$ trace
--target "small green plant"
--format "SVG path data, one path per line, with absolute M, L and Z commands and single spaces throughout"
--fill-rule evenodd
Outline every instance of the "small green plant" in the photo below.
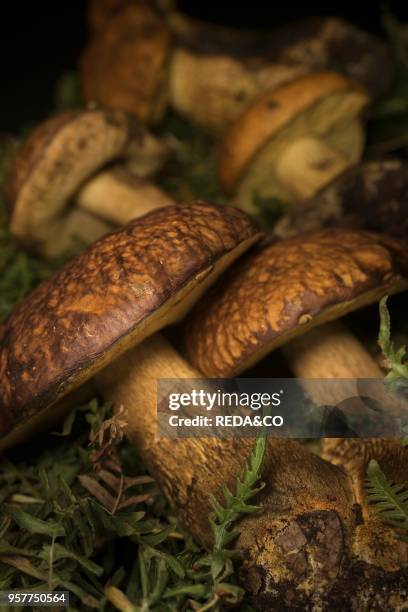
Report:
M 387 369 L 389 370 L 386 378 L 390 381 L 395 381 L 403 379 L 408 379 L 408 355 L 406 345 L 396 347 L 391 338 L 391 321 L 387 303 L 388 298 L 386 295 L 380 302 L 380 328 L 378 340 L 379 345 L 386 360 Z
M 210 554 L 201 559 L 199 566 L 208 567 L 212 585 L 211 601 L 215 604 L 223 598 L 230 603 L 237 603 L 244 595 L 244 591 L 234 584 L 224 582 L 234 574 L 232 562 L 240 557 L 236 551 L 230 548 L 232 542 L 239 536 L 239 529 L 233 526 L 242 515 L 256 512 L 260 508 L 247 502 L 263 489 L 264 483 L 260 482 L 260 476 L 265 452 L 266 440 L 262 435 L 257 440 L 243 474 L 242 481 L 238 476 L 236 484 L 236 491 L 234 495 L 225 485 L 222 489 L 225 505 L 221 505 L 213 496 L 210 501 L 215 513 L 209 518 L 214 540 L 213 548 Z
M 248 503 L 264 486 L 260 481 L 262 465 L 265 451 L 265 436 L 257 439 L 241 478 L 237 478 L 235 494 L 223 486 L 224 506 L 212 496 L 211 502 L 214 512 L 209 519 L 214 538 L 212 550 L 208 553 L 200 551 L 190 539 L 185 549 L 179 557 L 172 557 L 156 548 L 159 539 L 150 539 L 150 543 L 139 547 L 137 563 L 133 572 L 140 576 L 141 590 L 132 597 L 116 587 L 108 586 L 105 592 L 110 601 L 119 609 L 131 612 L 136 611 L 160 610 L 161 611 L 181 609 L 218 612 L 224 609 L 241 603 L 246 592 L 237 584 L 233 563 L 241 557 L 231 546 L 239 534 L 239 529 L 233 526 L 245 514 L 256 512 L 259 507 Z
M 380 326 L 378 342 L 386 361 L 386 365 L 388 372 L 386 379 L 392 384 L 402 387 L 406 387 L 408 379 L 408 358 L 407 347 L 404 345 L 397 347 L 391 338 L 391 319 L 387 305 L 388 295 L 380 301 L 379 309 L 380 311 Z M 403 445 L 408 446 L 408 435 L 402 440 Z M 408 434 L 408 424 L 403 429 Z
M 366 491 L 369 502 L 373 504 L 381 517 L 386 523 L 403 531 L 402 538 L 408 542 L 408 484 L 395 484 L 387 480 L 377 461 L 371 460 L 367 470 Z M 391 338 L 391 320 L 387 304 L 387 296 L 380 301 L 380 328 L 378 341 L 386 360 L 386 364 L 389 371 L 386 378 L 393 383 L 408 379 L 407 348 L 403 346 L 397 348 Z M 403 445 L 408 445 L 408 436 L 402 440 Z M 408 432 L 408 425 L 403 429 Z
M 381 517 L 386 523 L 400 530 L 402 534 L 401 538 L 408 543 L 408 485 L 404 484 L 396 484 L 389 482 L 380 467 L 376 460 L 371 460 L 367 470 L 366 491 L 369 502 L 373 504 Z

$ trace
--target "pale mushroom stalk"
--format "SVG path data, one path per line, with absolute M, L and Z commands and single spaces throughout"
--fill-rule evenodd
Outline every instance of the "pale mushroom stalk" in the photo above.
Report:
M 350 379 L 350 398 L 356 393 L 355 379 L 380 379 L 384 377 L 380 367 L 369 352 L 356 337 L 349 331 L 345 325 L 336 321 L 332 323 L 328 323 L 313 329 L 305 334 L 292 340 L 281 348 L 291 369 L 297 378 L 305 379 L 303 383 L 306 387 L 312 399 L 319 405 L 330 400 L 335 403 L 343 399 L 346 388 L 345 381 L 341 382 L 341 396 L 336 398 L 336 386 L 331 387 L 331 398 L 327 394 L 327 385 L 320 392 L 314 380 L 308 387 L 307 383 L 308 379 Z
M 283 151 L 281 156 L 276 165 L 276 173 L 285 189 L 292 194 L 298 200 L 304 200 L 317 192 L 320 188 L 328 183 L 335 177 L 349 167 L 351 163 L 347 156 L 317 137 L 310 137 L 297 140 Z M 361 143 L 365 139 L 361 132 Z
M 199 542 L 207 546 L 211 544 L 211 532 L 208 517 L 211 508 L 209 498 L 212 494 L 220 498 L 220 487 L 223 483 L 232 488 L 253 445 L 253 439 L 221 439 L 216 437 L 180 438 L 166 438 L 157 436 L 157 380 L 162 379 L 203 379 L 203 385 L 207 384 L 202 374 L 190 365 L 161 334 L 156 334 L 122 356 L 96 377 L 96 384 L 104 398 L 114 401 L 116 408 L 123 406 L 127 414 L 128 424 L 126 433 L 134 443 L 144 462 L 154 476 L 181 517 L 183 521 Z M 329 473 L 332 467 L 326 465 L 296 442 L 285 439 L 277 439 L 268 446 L 272 462 L 269 467 L 287 484 L 285 496 L 296 496 L 296 489 L 300 492 L 301 487 L 310 487 L 309 495 L 328 500 L 329 490 L 322 486 L 323 476 L 315 493 L 314 486 L 299 476 L 299 470 L 312 466 L 312 479 L 321 466 Z M 349 493 L 347 481 L 341 471 L 331 470 L 343 505 Z M 290 485 L 295 484 L 295 491 Z M 298 464 L 300 456 L 303 461 Z
M 88 180 L 75 196 L 75 202 L 81 209 L 116 226 L 125 224 L 137 217 L 148 213 L 155 209 L 174 204 L 174 200 L 162 190 L 147 179 L 133 175 L 130 171 L 117 169 L 99 172 L 95 177 Z

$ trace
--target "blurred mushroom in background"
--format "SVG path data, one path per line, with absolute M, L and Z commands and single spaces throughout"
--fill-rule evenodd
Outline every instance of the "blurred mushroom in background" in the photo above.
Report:
M 343 173 L 312 197 L 284 215 L 273 228 L 273 234 L 279 238 L 286 238 L 302 232 L 328 227 L 362 228 L 374 231 L 380 231 L 403 240 L 408 241 L 408 161 L 396 158 L 387 158 L 378 160 L 367 160 Z
M 11 233 L 24 244 L 49 257 L 57 255 L 73 245 L 76 237 L 88 244 L 120 225 L 155 208 L 159 208 L 173 203 L 172 199 L 148 179 L 164 164 L 168 151 L 166 145 L 148 132 L 136 117 L 123 111 L 108 109 L 83 109 L 59 114 L 38 125 L 22 144 L 9 165 L 6 178 L 5 193 L 9 216 Z
M 146 0 L 109 0 L 90 3 L 88 13 L 91 39 L 83 55 L 81 63 L 81 82 L 85 100 L 127 110 L 134 113 L 148 123 L 156 123 L 162 118 L 168 102 L 178 112 L 217 137 L 262 92 L 279 87 L 304 74 L 324 70 L 336 71 L 365 88 L 373 99 L 380 97 L 389 89 L 393 75 L 392 57 L 385 43 L 375 36 L 356 27 L 337 17 L 310 18 L 280 27 L 261 30 L 247 30 L 222 26 L 196 19 L 178 11 L 173 2 Z
M 355 83 L 364 87 L 372 98 L 382 97 L 392 82 L 393 71 L 391 55 L 385 43 L 371 34 L 363 31 L 339 18 L 313 18 L 289 24 L 279 28 L 255 31 L 228 28 L 194 19 L 173 11 L 170 15 L 170 23 L 175 36 L 175 47 L 171 64 L 170 101 L 175 109 L 201 127 L 216 135 L 223 133 L 226 127 L 242 113 L 254 99 L 263 92 L 279 87 L 304 74 L 326 70 L 336 71 Z
M 134 114 L 147 124 L 157 123 L 162 117 L 167 107 L 169 68 L 171 55 L 172 35 L 163 12 L 154 3 L 147 0 L 138 0 L 133 3 L 125 2 L 113 3 L 117 9 L 97 30 L 92 36 L 83 54 L 80 65 L 82 93 L 85 101 L 127 111 Z
M 362 114 L 369 101 L 367 94 L 358 86 L 338 73 L 322 72 L 302 76 L 279 88 L 261 94 L 227 129 L 220 143 L 218 158 L 218 174 L 221 185 L 238 206 L 254 214 L 258 213 L 255 202 L 257 198 L 278 200 L 290 204 L 305 200 L 347 168 L 357 163 L 362 157 L 365 136 Z

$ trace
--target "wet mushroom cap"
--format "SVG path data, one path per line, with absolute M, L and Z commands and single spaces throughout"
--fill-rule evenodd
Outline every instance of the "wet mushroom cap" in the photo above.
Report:
M 112 17 L 92 38 L 81 59 L 81 85 L 85 101 L 125 110 L 134 114 L 144 122 L 155 123 L 160 120 L 165 112 L 168 94 L 168 71 L 171 54 L 171 33 L 162 15 L 149 2 L 139 2 L 128 6 Z
M 45 121 L 37 127 L 21 145 L 8 169 L 5 187 L 5 194 L 12 234 L 25 243 L 46 251 L 46 243 L 49 235 L 58 230 L 58 222 L 65 222 L 65 218 L 72 210 L 70 199 L 85 181 L 100 169 L 115 160 L 123 159 L 127 157 L 138 158 L 144 163 L 155 155 L 163 158 L 163 146 L 143 128 L 142 124 L 134 117 L 128 113 L 116 110 L 88 109 L 62 113 Z
M 233 194 L 259 157 L 267 148 L 271 149 L 276 162 L 289 144 L 303 138 L 308 134 L 316 138 L 323 138 L 327 135 L 336 150 L 357 162 L 361 153 L 362 143 L 357 130 L 353 131 L 357 137 L 355 142 L 344 142 L 344 126 L 358 116 L 369 101 L 363 90 L 339 74 L 328 72 L 321 72 L 300 77 L 276 90 L 266 92 L 260 95 L 228 128 L 221 142 L 218 159 L 218 176 L 226 193 Z M 273 179 L 271 170 L 268 175 L 269 182 Z
M 286 215 L 274 226 L 273 231 L 278 238 L 286 238 L 302 232 L 320 229 L 327 227 L 346 227 L 354 229 L 360 228 L 372 231 L 379 231 L 403 240 L 408 240 L 408 161 L 396 158 L 386 158 L 378 160 L 368 160 L 343 173 L 314 196 Z
M 408 287 L 408 254 L 400 243 L 391 238 L 362 231 L 334 229 L 311 233 L 269 245 L 244 258 L 227 273 L 220 283 L 216 284 L 189 316 L 186 322 L 186 351 L 191 363 L 206 375 L 223 377 L 236 375 L 247 369 L 273 350 L 314 327 L 343 316 L 352 311 L 376 301 L 385 295 L 395 293 Z
M 259 229 L 247 215 L 233 208 L 198 202 L 188 205 L 165 207 L 135 220 L 120 230 L 105 237 L 68 263 L 50 279 L 40 285 L 12 314 L 4 326 L 0 351 L 0 436 L 28 421 L 84 382 L 115 358 L 161 328 L 181 318 L 226 266 L 260 237 Z

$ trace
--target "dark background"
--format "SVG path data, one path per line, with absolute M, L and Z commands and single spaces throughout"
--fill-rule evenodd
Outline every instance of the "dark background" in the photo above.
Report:
M 0 95 L 0 132 L 12 132 L 18 130 L 21 126 L 38 120 L 52 107 L 55 83 L 60 75 L 76 68 L 78 57 L 87 40 L 87 32 L 85 18 L 86 0 L 61 0 L 51 3 L 24 1 L 13 1 L 1 3 L 0 65 L 2 73 Z M 229 25 L 237 25 L 245 27 L 267 27 L 284 23 L 307 16 L 322 15 L 339 15 L 367 30 L 381 34 L 381 2 L 376 0 L 347 2 L 335 0 L 323 2 L 263 1 L 253 0 L 240 4 L 227 0 L 215 2 L 200 2 L 189 0 L 180 0 L 179 5 L 185 12 L 209 20 Z M 399 19 L 408 21 L 408 1 L 397 0 L 389 2 L 392 11 Z

